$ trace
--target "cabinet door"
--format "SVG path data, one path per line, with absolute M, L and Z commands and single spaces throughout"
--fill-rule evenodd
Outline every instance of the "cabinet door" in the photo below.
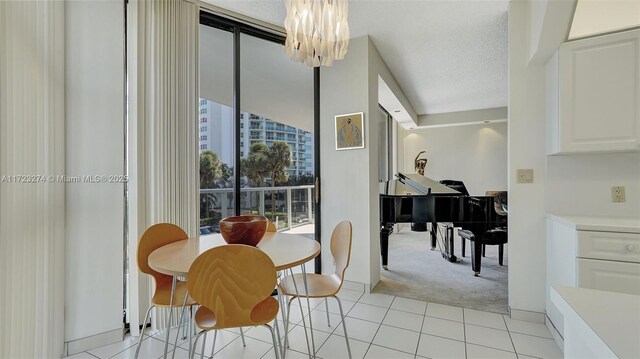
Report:
M 640 295 L 640 264 L 636 263 L 619 262 L 578 258 L 578 287 L 631 294 Z
M 578 231 L 578 257 L 585 258 L 609 260 L 640 263 L 640 233 L 627 233 L 609 232 L 587 231 Z
M 640 30 L 635 30 L 569 42 L 561 45 L 559 58 L 559 93 L 560 101 L 559 108 L 560 152 L 589 152 L 634 151 L 640 150 Z

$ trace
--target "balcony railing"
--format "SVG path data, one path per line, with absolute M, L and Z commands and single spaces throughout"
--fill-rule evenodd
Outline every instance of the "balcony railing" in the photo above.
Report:
M 241 214 L 262 214 L 275 223 L 278 230 L 285 230 L 306 224 L 313 223 L 314 213 L 314 208 L 313 204 L 315 200 L 314 185 L 304 185 L 300 186 L 264 187 L 255 187 L 241 188 Z M 235 214 L 234 205 L 234 188 L 216 188 L 214 189 L 200 189 L 200 207 L 201 227 L 208 227 L 209 231 L 219 232 L 218 223 L 221 219 Z

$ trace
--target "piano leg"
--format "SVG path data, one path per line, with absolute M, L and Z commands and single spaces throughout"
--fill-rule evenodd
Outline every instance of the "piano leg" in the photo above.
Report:
M 450 262 L 455 263 L 457 262 L 457 258 L 454 253 L 454 227 L 452 226 L 447 226 L 446 229 L 446 239 L 445 237 L 446 245 L 446 249 L 448 257 L 449 258 L 447 258 Z
M 384 270 L 388 270 L 388 246 L 389 236 L 393 229 L 393 224 L 389 225 L 382 225 L 380 231 L 380 244 L 382 261 L 382 265 Z
M 431 228 L 430 232 L 431 236 L 431 249 L 433 252 L 436 248 L 437 242 L 437 223 L 431 223 Z
M 472 269 L 474 272 L 474 276 L 479 276 L 481 269 L 482 247 L 481 241 L 476 239 L 473 236 L 471 239 L 472 248 L 473 247 L 471 251 Z

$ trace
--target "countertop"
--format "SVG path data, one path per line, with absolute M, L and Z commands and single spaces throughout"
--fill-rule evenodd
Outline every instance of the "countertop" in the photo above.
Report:
M 565 316 L 572 314 L 566 311 L 572 311 L 580 317 L 586 324 L 618 358 L 640 358 L 640 296 L 582 288 L 576 288 L 553 285 L 551 291 L 551 298 Z
M 569 216 L 547 213 L 547 218 L 549 218 L 574 226 L 576 230 L 597 231 L 619 232 L 634 233 L 640 233 L 640 218 L 636 219 L 632 218 L 604 217 Z

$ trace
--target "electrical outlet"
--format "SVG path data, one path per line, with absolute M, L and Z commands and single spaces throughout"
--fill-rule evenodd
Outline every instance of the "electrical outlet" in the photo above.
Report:
M 533 169 L 517 169 L 517 183 L 533 183 Z
M 625 202 L 626 198 L 625 197 L 625 187 L 623 186 L 612 186 L 611 189 L 612 202 L 617 203 L 621 203 Z

